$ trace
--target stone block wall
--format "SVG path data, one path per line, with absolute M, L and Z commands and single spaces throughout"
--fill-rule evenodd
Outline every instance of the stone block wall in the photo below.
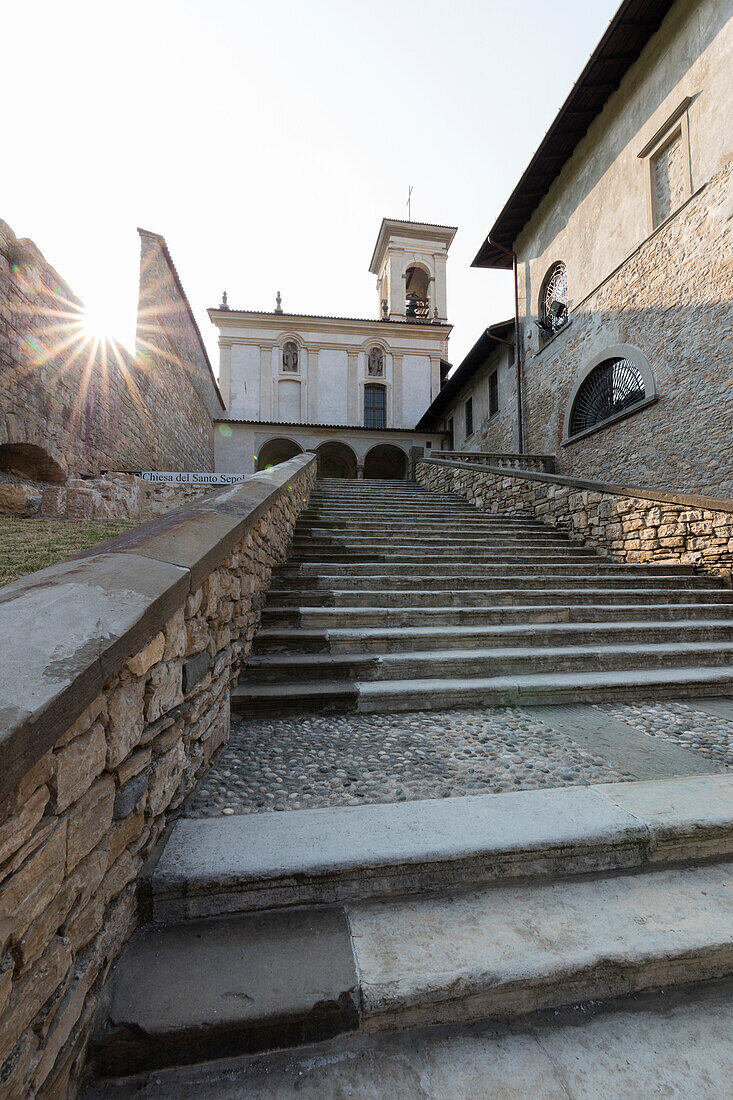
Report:
M 632 563 L 653 562 L 677 562 L 697 565 L 730 583 L 733 566 L 733 502 L 671 494 L 666 499 L 658 494 L 644 495 L 645 491 L 523 471 L 471 468 L 464 463 L 424 461 L 417 465 L 417 481 L 432 491 L 453 493 L 462 496 L 481 510 L 496 514 L 530 516 L 567 533 L 574 539 L 591 546 L 616 561 Z
M 726 497 L 733 495 L 733 453 L 729 444 L 733 417 L 733 266 L 730 262 L 730 194 L 733 183 L 733 162 L 729 162 L 685 205 L 645 241 L 583 301 L 572 302 L 573 270 L 568 271 L 571 299 L 570 324 L 539 352 L 531 315 L 522 317 L 525 352 L 523 391 L 526 450 L 556 454 L 559 468 L 570 476 L 621 482 L 640 482 L 684 492 Z M 583 367 L 606 348 L 620 343 L 635 346 L 646 356 L 653 371 L 658 402 L 563 447 L 563 432 L 573 386 Z M 528 298 L 523 280 L 519 296 L 524 310 Z
M 198 329 L 163 240 L 153 234 L 142 234 L 138 343 L 135 356 L 116 343 L 92 341 L 84 332 L 82 304 L 29 239 L 18 240 L 6 222 L 0 221 L 0 370 L 4 379 L 0 391 L 0 468 L 23 474 L 4 463 L 8 444 L 27 452 L 18 457 L 41 462 L 46 455 L 58 476 L 36 475 L 41 479 L 63 481 L 66 476 L 95 476 L 107 469 L 179 469 L 213 471 L 213 417 L 224 410 Z
M 0 738 L 0 1094 L 7 1099 L 74 1095 L 93 1015 L 106 975 L 137 920 L 137 881 L 166 825 L 229 734 L 229 688 L 249 650 L 273 567 L 285 559 L 294 524 L 316 478 L 316 458 L 303 454 L 268 473 L 210 495 L 197 505 L 137 529 L 105 547 L 8 585 L 0 594 L 3 658 L 0 664 L 0 711 L 4 720 Z
M 40 516 L 45 518 L 102 520 L 113 519 L 149 519 L 186 505 L 211 493 L 211 486 L 183 485 L 148 482 L 132 474 L 113 474 L 97 479 L 70 478 L 62 485 L 30 483 L 0 475 L 0 514 L 25 517 Z

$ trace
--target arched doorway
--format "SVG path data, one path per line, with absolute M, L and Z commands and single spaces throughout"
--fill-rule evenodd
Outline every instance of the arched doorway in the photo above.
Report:
M 56 484 L 62 484 L 66 482 L 66 475 L 62 467 L 42 448 L 32 444 L 22 443 L 7 443 L 0 446 L 0 472 L 35 481 Z
M 261 448 L 257 457 L 256 466 L 258 471 L 264 470 L 284 462 L 301 453 L 303 449 L 295 442 L 286 438 L 274 438 L 266 442 Z
M 404 451 L 395 445 L 387 444 L 382 444 L 374 447 L 367 453 L 364 464 L 364 478 L 391 479 L 397 479 L 404 480 L 407 475 L 408 460 Z
M 316 452 L 318 459 L 318 476 L 324 478 L 334 478 L 355 479 L 357 475 L 357 460 L 354 451 L 346 444 L 335 441 L 330 441 L 322 444 L 317 448 Z

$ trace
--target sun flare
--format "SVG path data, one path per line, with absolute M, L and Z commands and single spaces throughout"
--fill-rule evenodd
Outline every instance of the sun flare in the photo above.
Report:
M 121 335 L 119 318 L 115 316 L 114 311 L 108 308 L 102 303 L 89 303 L 84 306 L 82 325 L 84 335 L 88 338 L 100 342 L 110 342 L 125 343 Z

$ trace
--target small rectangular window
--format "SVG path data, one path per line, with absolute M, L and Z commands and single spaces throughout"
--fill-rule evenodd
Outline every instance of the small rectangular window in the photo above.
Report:
M 498 412 L 499 408 L 498 383 L 498 371 L 494 370 L 489 377 L 489 417 L 493 417 Z
M 364 390 L 364 422 L 366 427 L 384 429 L 386 417 L 386 392 L 384 387 L 380 385 L 365 385 Z
M 466 438 L 473 434 L 473 421 L 472 398 L 469 398 L 465 404 L 465 434 Z

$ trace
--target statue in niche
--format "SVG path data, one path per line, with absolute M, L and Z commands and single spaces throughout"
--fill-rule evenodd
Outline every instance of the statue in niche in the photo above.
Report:
M 298 372 L 298 345 L 293 341 L 289 341 L 284 344 L 283 351 L 283 371 L 294 372 Z
M 382 377 L 384 374 L 384 357 L 382 351 L 378 346 L 371 349 L 368 358 L 368 375 L 374 377 Z

